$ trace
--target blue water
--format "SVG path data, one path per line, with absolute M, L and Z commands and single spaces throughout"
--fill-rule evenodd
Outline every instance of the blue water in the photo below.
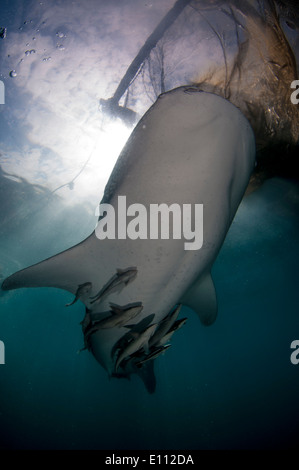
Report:
M 298 187 L 283 180 L 273 180 L 266 183 L 262 190 L 249 196 L 242 204 L 213 269 L 219 304 L 219 315 L 214 325 L 204 328 L 190 309 L 184 308 L 182 316 L 188 315 L 187 324 L 174 336 L 170 350 L 156 360 L 157 390 L 150 396 L 137 375 L 130 380 L 108 379 L 107 375 L 89 352 L 76 353 L 84 345 L 80 323 L 84 314 L 84 306 L 79 302 L 70 310 L 63 307 L 71 298 L 69 293 L 54 289 L 24 289 L 7 294 L 0 298 L 0 339 L 5 342 L 6 364 L 0 366 L 0 448 L 23 449 L 225 449 L 252 448 L 285 448 L 294 446 L 299 435 L 299 365 L 290 364 L 291 342 L 299 337 L 298 287 L 299 269 Z M 78 221 L 72 213 L 69 222 L 65 222 L 63 231 L 43 226 L 43 245 L 39 246 L 36 228 L 28 227 L 22 232 L 2 239 L 2 264 L 12 272 L 18 263 L 29 263 L 69 246 L 88 233 L 95 223 L 86 216 L 75 234 L 73 230 Z M 28 250 L 17 248 L 19 238 Z M 44 213 L 45 221 L 50 214 Z

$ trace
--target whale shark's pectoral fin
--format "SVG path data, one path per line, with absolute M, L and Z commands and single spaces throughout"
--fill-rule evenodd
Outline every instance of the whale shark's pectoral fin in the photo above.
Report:
M 192 284 L 190 288 L 186 292 L 181 299 L 180 302 L 194 310 L 198 315 L 202 324 L 207 326 L 212 324 L 215 320 L 217 316 L 217 302 L 216 293 L 213 281 L 210 273 L 202 276 Z
M 17 272 L 5 279 L 1 287 L 4 291 L 27 287 L 52 287 L 64 289 L 76 295 L 81 286 L 88 281 L 93 281 L 99 277 L 100 267 L 96 267 L 92 261 L 92 256 L 88 253 L 93 250 L 94 240 L 94 235 L 92 235 L 77 245 L 67 250 L 36 264 Z

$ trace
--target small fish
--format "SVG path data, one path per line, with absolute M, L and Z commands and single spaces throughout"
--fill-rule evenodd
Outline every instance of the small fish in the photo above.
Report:
M 82 329 L 84 337 L 84 347 L 79 351 L 87 349 L 90 350 L 91 347 L 90 340 L 91 335 L 98 331 L 97 323 L 101 321 L 102 320 L 94 321 L 94 317 L 98 318 L 98 316 L 102 317 L 103 313 L 108 313 L 110 312 L 105 312 L 98 314 L 93 315 L 89 312 L 86 312 L 86 314 L 82 322 L 81 321 L 82 327 Z
M 140 361 L 136 363 L 137 367 L 140 367 L 145 363 L 156 358 L 162 354 L 164 354 L 167 349 L 172 346 L 169 343 L 168 345 L 162 346 L 154 350 L 147 355 Z
M 175 309 L 166 316 L 160 323 L 155 333 L 150 340 L 149 347 L 151 348 L 155 345 L 164 337 L 166 333 L 168 333 L 170 329 L 176 320 L 178 316 L 181 309 L 181 305 L 178 305 Z
M 111 358 L 112 358 L 116 355 L 117 351 L 120 351 L 125 349 L 129 343 L 130 342 L 135 338 L 132 334 L 133 333 L 140 333 L 145 330 L 145 328 L 149 326 L 153 320 L 155 316 L 154 314 L 151 314 L 141 320 L 140 322 L 133 325 L 124 325 L 125 328 L 129 328 L 131 330 L 126 333 L 116 342 L 111 351 Z
M 74 300 L 72 302 L 65 305 L 67 307 L 72 305 L 91 291 L 92 283 L 90 282 L 86 282 L 86 283 L 79 285 L 77 290 L 75 296 Z
M 151 336 L 152 336 L 158 324 L 153 324 L 145 329 L 144 331 L 139 334 L 135 332 L 131 332 L 135 339 L 129 343 L 127 347 L 121 352 L 116 362 L 115 367 L 115 373 L 117 370 L 122 361 L 138 351 L 143 347 L 147 352 L 149 348 L 148 344 Z
M 110 304 L 111 308 L 110 313 L 113 314 L 93 324 L 98 329 L 103 329 L 124 326 L 126 323 L 140 314 L 143 308 L 141 302 L 134 304 L 129 304 L 123 307 L 119 306 L 115 304 Z
M 91 304 L 98 302 L 108 295 L 114 292 L 120 291 L 137 277 L 137 267 L 129 267 L 123 270 L 118 268 L 116 273 L 100 291 L 94 296 L 90 297 L 91 301 Z
M 91 314 L 89 310 L 87 308 L 86 311 L 85 315 L 83 319 L 80 323 L 81 324 L 83 333 L 84 333 L 86 329 L 90 326 L 91 322 Z
M 173 325 L 169 331 L 155 344 L 156 347 L 160 346 L 164 346 L 165 344 L 169 342 L 173 334 L 185 324 L 187 320 L 187 318 L 182 318 L 184 319 L 177 320 Z
M 181 328 L 187 321 L 187 317 L 184 317 L 184 318 L 177 320 L 173 325 L 170 330 L 170 331 L 174 331 L 174 332 Z
M 107 312 L 98 313 L 96 314 L 92 314 L 89 312 L 86 313 L 85 317 L 81 323 L 82 325 L 82 329 L 84 336 L 84 340 L 85 346 L 90 344 L 89 343 L 89 339 L 91 335 L 97 331 L 98 331 L 98 323 L 100 323 L 103 319 L 103 315 L 108 314 L 109 314 L 108 310 Z

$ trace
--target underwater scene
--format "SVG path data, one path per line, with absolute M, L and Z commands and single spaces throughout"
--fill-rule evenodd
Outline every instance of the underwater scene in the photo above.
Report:
M 153 450 L 296 449 L 299 437 L 299 313 L 298 309 L 299 249 L 299 191 L 298 174 L 299 110 L 299 8 L 294 1 L 142 0 L 42 0 L 0 0 L 0 346 L 0 450 Z

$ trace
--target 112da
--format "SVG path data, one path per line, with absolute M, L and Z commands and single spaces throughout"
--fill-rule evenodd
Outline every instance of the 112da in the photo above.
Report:
M 157 465 L 166 464 L 194 464 L 193 460 L 191 456 L 191 455 L 186 456 L 182 454 L 174 455 L 176 454 L 167 455 L 169 454 L 161 455 L 155 455 L 151 454 L 150 457 L 150 464 L 159 464 Z

